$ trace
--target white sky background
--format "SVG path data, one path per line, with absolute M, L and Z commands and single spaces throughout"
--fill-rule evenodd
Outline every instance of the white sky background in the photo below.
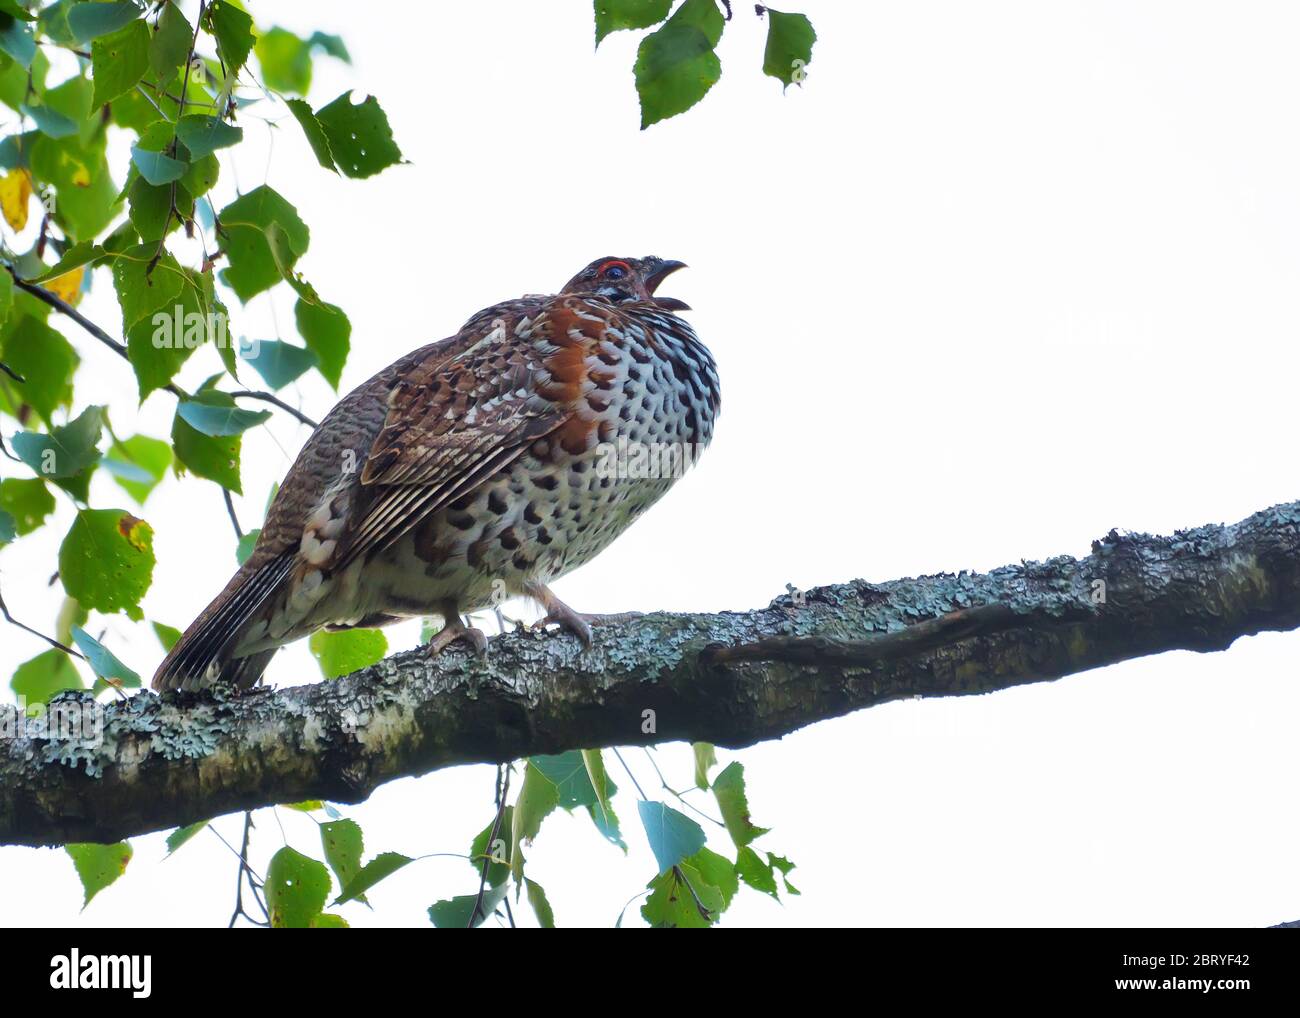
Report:
M 725 399 L 717 439 L 699 468 L 597 561 L 556 585 L 567 602 L 584 611 L 749 609 L 796 585 L 973 569 L 1064 553 L 1080 555 L 1111 527 L 1155 532 L 1237 518 L 1294 497 L 1300 213 L 1300 66 L 1293 57 L 1300 12 L 1285 3 L 789 2 L 812 17 L 820 36 L 806 87 L 787 94 L 760 71 L 764 26 L 742 2 L 722 42 L 723 80 L 697 109 L 641 133 L 631 72 L 637 35 L 614 35 L 593 55 L 590 3 L 377 4 L 359 21 L 354 3 L 252 3 L 259 24 L 344 34 L 355 66 L 317 59 L 313 106 L 352 86 L 380 98 L 409 164 L 359 183 L 320 170 L 287 111 L 255 106 L 243 122 L 252 145 L 224 158 L 219 202 L 266 180 L 296 204 L 313 235 L 300 269 L 354 324 L 345 388 L 496 300 L 555 288 L 594 256 L 657 254 L 691 263 L 666 289 L 696 307 L 690 318 L 719 361 Z M 1300 828 L 1291 800 L 1300 633 L 1244 639 L 1223 655 L 1170 654 L 990 696 L 893 703 L 742 751 L 755 821 L 775 829 L 756 845 L 792 857 L 802 895 L 783 906 L 742 890 L 723 925 L 1265 925 L 1300 915 L 1293 854 Z M 79 916 L 81 889 L 63 851 L 0 848 L 0 920 L 7 925 L 224 925 L 233 905 L 235 858 L 207 833 L 164 864 L 162 835 L 137 838 L 129 872 Z M 529 873 L 547 888 L 560 925 L 609 925 L 654 871 L 626 776 L 610 757 L 630 858 L 600 839 L 585 816 L 552 815 L 528 855 Z M 146 615 L 183 627 L 234 569 L 234 539 L 215 484 L 168 480 L 146 504 L 159 558 Z M 491 817 L 492 767 L 475 766 L 392 783 L 346 813 L 364 827 L 367 852 L 461 852 Z M 467 862 L 432 858 L 410 867 L 343 912 L 354 925 L 424 925 L 431 902 L 478 886 Z M 167 433 L 174 402 L 159 392 L 132 421 L 136 387 L 128 366 L 55 318 L 83 355 L 78 396 L 112 404 L 117 431 Z M 0 556 L 5 597 L 23 619 L 50 630 L 59 594 L 44 588 L 63 521 Z M 246 439 L 242 520 L 258 525 L 267 494 L 307 435 L 286 418 Z M 293 339 L 292 294 L 280 291 L 235 313 L 236 332 Z M 161 654 L 147 628 L 109 620 L 109 646 L 144 674 Z M 283 685 L 317 678 L 305 644 L 280 654 L 269 675 Z M 0 630 L 0 669 L 5 675 L 44 646 L 11 627 Z M 102 269 L 82 310 L 118 334 L 110 277 Z M 279 810 L 288 843 L 319 855 L 314 822 Z M 656 755 L 671 782 L 690 784 L 690 749 L 672 744 Z M 335 397 L 314 375 L 299 391 L 304 410 L 319 419 Z M 284 840 L 268 810 L 253 845 L 259 869 Z M 134 506 L 101 475 L 93 504 Z M 657 783 L 642 751 L 624 753 L 648 791 Z M 183 384 L 218 369 L 208 350 L 188 365 Z M 268 157 L 256 112 L 283 120 Z M 416 642 L 410 626 L 388 632 L 396 649 Z M 233 843 L 239 817 L 215 824 Z

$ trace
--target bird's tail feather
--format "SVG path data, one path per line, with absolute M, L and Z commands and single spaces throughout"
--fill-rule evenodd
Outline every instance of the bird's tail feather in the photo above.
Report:
M 293 554 L 284 554 L 247 573 L 241 570 L 214 601 L 200 614 L 170 651 L 155 674 L 152 685 L 158 691 L 173 689 L 199 690 L 214 684 L 232 684 L 241 689 L 248 689 L 258 681 L 274 653 L 275 648 L 240 657 L 232 656 L 238 639 L 263 605 L 279 588 L 292 567 Z

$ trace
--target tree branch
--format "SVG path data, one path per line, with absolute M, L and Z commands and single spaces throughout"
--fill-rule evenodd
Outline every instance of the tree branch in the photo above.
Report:
M 1300 627 L 1300 506 L 1299 502 L 1268 509 L 1232 526 L 1211 525 L 1165 537 L 1110 533 L 1085 556 L 873 584 L 861 580 L 779 597 L 765 608 L 743 613 L 657 614 L 596 629 L 594 647 L 584 652 L 573 636 L 517 631 L 494 638 L 483 660 L 454 648 L 432 661 L 418 649 L 342 679 L 235 698 L 139 694 L 124 702 L 100 705 L 81 692 L 52 699 L 48 719 L 102 720 L 102 731 L 24 732 L 0 740 L 0 843 L 50 845 L 73 841 L 105 842 L 249 808 L 308 799 L 359 802 L 384 782 L 462 763 L 493 762 L 575 748 L 695 740 L 739 748 L 819 721 L 901 698 L 981 693 L 1049 679 L 1167 650 L 1221 651 L 1241 636 Z M 0 711 L 0 733 L 18 721 Z

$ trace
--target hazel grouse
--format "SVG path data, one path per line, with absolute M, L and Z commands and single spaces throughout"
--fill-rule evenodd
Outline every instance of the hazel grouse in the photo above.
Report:
M 530 596 L 545 610 L 544 622 L 560 623 L 589 645 L 594 617 L 576 613 L 554 596 L 547 584 L 597 555 L 670 487 L 680 469 L 609 470 L 611 449 L 685 450 L 670 460 L 680 465 L 710 441 L 719 407 L 719 384 L 713 357 L 677 312 L 689 309 L 682 301 L 654 295 L 662 280 L 683 263 L 651 257 L 597 259 L 576 275 L 557 295 L 527 295 L 477 312 L 454 336 L 412 351 L 341 399 L 308 440 L 274 498 L 252 555 L 173 647 L 154 676 L 153 688 L 197 690 L 219 682 L 246 689 L 257 683 L 277 648 L 318 630 L 378 626 L 416 616 L 441 614 L 446 624 L 428 646 L 433 654 L 461 638 L 484 650 L 485 637 L 460 619 L 507 594 Z

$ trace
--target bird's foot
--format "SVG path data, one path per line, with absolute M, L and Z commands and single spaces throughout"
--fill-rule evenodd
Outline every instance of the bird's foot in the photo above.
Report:
M 610 614 L 594 614 L 577 612 L 558 600 L 551 605 L 546 614 L 531 627 L 531 631 L 540 631 L 551 625 L 557 625 L 576 635 L 585 648 L 590 648 L 593 643 L 592 627 L 596 626 L 616 624 L 631 621 L 641 616 L 640 612 L 630 612 Z
M 436 656 L 457 640 L 466 640 L 479 656 L 486 656 L 488 648 L 486 635 L 479 629 L 466 626 L 458 614 L 451 614 L 441 631 L 432 637 L 426 646 L 426 653 L 431 657 Z

